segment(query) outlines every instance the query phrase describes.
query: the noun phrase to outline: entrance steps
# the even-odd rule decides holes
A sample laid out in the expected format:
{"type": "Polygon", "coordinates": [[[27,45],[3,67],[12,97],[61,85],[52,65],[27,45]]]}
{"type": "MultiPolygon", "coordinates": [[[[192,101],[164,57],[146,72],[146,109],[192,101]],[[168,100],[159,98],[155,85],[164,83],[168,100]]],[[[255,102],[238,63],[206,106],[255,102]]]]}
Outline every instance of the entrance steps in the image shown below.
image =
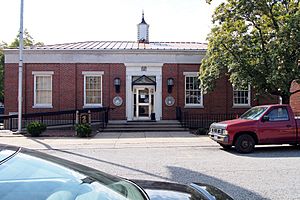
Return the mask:
{"type": "Polygon", "coordinates": [[[105,132],[155,132],[171,132],[176,131],[174,132],[189,131],[181,127],[180,122],[173,120],[150,121],[127,121],[111,120],[113,121],[109,121],[107,127],[102,131],[105,132]]]}

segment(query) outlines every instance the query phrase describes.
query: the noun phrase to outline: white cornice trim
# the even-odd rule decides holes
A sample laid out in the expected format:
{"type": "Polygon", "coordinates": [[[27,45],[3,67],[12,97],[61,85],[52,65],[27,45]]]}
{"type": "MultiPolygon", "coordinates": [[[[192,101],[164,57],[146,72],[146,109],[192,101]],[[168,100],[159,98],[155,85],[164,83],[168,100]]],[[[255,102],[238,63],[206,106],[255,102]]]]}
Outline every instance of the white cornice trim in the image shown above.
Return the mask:
{"type": "MultiPolygon", "coordinates": [[[[201,54],[205,55],[206,51],[205,49],[196,49],[198,50],[192,49],[97,49],[46,49],[24,49],[24,54],[57,54],[55,53],[67,54],[82,53],[87,54],[94,53],[101,54],[105,53],[112,54],[110,53],[128,54],[132,53],[147,54],[151,53],[156,54],[166,53],[169,54],[187,54],[194,53],[201,54]]],[[[4,54],[18,54],[20,50],[16,49],[4,49],[4,54]]]]}
{"type": "MultiPolygon", "coordinates": [[[[103,50],[99,51],[93,50],[32,50],[25,50],[24,53],[24,57],[23,62],[26,63],[126,63],[130,64],[135,63],[147,63],[151,64],[156,63],[155,66],[161,63],[176,63],[195,64],[199,64],[204,57],[206,53],[199,51],[183,51],[155,50],[118,50],[103,50]]],[[[19,57],[17,50],[5,50],[5,63],[18,63],[19,57]]]]}
{"type": "Polygon", "coordinates": [[[164,63],[125,63],[123,64],[127,67],[140,67],[144,66],[151,67],[162,67],[164,63]]]}

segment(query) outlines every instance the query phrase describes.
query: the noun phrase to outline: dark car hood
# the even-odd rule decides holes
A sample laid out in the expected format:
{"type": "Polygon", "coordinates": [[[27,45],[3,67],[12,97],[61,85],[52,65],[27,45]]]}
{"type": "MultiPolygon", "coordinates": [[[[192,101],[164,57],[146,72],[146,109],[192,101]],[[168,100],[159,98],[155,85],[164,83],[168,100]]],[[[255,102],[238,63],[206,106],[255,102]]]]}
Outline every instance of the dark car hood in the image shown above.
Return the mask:
{"type": "Polygon", "coordinates": [[[232,198],[217,188],[212,186],[200,183],[193,183],[189,185],[185,185],[181,184],[166,182],[151,181],[139,180],[131,180],[143,188],[146,192],[150,198],[150,200],[201,200],[203,199],[208,200],[212,199],[213,200],[232,200],[232,198]]]}

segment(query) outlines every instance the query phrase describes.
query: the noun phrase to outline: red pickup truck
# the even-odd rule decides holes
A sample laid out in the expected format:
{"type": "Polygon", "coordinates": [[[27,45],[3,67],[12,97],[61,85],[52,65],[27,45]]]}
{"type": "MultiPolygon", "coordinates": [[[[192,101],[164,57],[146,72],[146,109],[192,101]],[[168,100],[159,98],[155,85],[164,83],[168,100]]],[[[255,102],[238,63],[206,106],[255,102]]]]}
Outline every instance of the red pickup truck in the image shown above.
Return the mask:
{"type": "Polygon", "coordinates": [[[300,118],[294,116],[294,113],[289,105],[265,105],[261,106],[257,106],[252,108],[243,114],[240,118],[211,124],[208,136],[221,145],[224,149],[228,149],[234,146],[237,151],[241,153],[249,153],[254,151],[255,145],[274,144],[289,144],[296,145],[300,143],[300,118]]]}

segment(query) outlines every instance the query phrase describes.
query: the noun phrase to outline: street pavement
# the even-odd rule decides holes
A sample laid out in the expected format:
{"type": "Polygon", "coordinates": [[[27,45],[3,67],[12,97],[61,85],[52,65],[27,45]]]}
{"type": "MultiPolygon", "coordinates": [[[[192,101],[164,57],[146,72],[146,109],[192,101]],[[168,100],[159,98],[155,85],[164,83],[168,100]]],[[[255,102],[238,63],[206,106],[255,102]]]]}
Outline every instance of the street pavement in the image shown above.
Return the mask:
{"type": "Polygon", "coordinates": [[[300,199],[300,152],[299,147],[292,147],[287,145],[277,146],[258,147],[254,153],[245,155],[236,153],[234,150],[226,151],[220,148],[219,145],[212,141],[206,136],[198,136],[190,134],[187,132],[172,132],[160,133],[150,132],[128,133],[100,133],[93,138],[77,138],[73,137],[63,138],[46,137],[42,138],[36,138],[26,137],[2,131],[0,134],[0,143],[4,143],[26,147],[84,164],[108,173],[132,179],[144,179],[169,181],[182,183],[201,182],[207,183],[218,187],[229,194],[236,199],[244,200],[269,199],[300,199]]]}

